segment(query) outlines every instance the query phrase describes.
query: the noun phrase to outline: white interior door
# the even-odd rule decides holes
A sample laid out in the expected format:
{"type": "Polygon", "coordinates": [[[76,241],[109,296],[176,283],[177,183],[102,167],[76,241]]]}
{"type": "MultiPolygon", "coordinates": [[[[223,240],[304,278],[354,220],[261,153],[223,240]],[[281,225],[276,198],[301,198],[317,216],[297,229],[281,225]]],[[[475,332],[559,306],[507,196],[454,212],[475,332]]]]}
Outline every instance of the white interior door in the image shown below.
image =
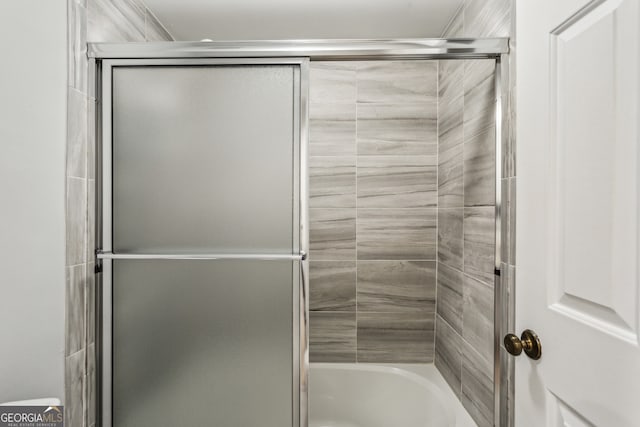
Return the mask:
{"type": "Polygon", "coordinates": [[[640,426],[639,271],[639,151],[640,9],[638,0],[540,0],[517,2],[517,72],[518,198],[516,320],[517,334],[527,327],[535,330],[542,341],[542,358],[536,362],[523,355],[516,360],[516,382],[515,423],[516,427],[541,426],[591,426],[618,427],[640,426]]]}

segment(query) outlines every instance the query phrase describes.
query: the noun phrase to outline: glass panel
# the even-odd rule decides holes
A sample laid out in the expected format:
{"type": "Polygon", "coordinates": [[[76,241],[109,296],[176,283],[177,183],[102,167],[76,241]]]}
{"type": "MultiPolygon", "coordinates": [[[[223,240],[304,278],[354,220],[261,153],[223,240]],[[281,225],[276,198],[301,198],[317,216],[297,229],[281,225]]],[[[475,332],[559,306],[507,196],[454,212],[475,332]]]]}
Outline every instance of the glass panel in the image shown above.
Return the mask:
{"type": "Polygon", "coordinates": [[[300,263],[288,261],[259,261],[115,260],[114,265],[113,288],[113,418],[115,427],[176,426],[283,427],[292,425],[293,343],[292,338],[293,316],[292,270],[300,263]]]}
{"type": "Polygon", "coordinates": [[[173,66],[115,67],[113,71],[113,246],[115,253],[210,252],[245,253],[250,252],[291,253],[293,236],[294,114],[294,65],[263,65],[233,66],[173,66]]]}

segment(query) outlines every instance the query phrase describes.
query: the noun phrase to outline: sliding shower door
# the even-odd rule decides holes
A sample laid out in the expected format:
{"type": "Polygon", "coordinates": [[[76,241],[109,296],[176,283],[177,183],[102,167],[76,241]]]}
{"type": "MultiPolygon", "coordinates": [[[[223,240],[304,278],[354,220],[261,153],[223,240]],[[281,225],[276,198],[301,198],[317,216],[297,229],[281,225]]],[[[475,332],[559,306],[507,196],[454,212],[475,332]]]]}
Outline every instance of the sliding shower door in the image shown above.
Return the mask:
{"type": "Polygon", "coordinates": [[[102,264],[102,418],[104,426],[125,427],[165,426],[278,427],[306,425],[306,369],[307,316],[304,265],[306,243],[305,180],[306,60],[205,60],[105,60],[102,64],[102,158],[101,186],[102,239],[99,257],[102,264]]]}

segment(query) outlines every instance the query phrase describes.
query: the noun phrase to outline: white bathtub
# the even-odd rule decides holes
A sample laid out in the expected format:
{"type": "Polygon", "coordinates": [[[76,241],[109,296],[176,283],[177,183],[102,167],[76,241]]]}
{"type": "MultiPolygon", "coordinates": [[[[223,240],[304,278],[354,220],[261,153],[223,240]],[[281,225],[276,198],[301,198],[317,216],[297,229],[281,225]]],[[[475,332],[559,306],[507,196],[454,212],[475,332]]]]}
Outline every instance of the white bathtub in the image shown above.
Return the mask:
{"type": "Polygon", "coordinates": [[[434,365],[389,365],[310,363],[309,388],[310,427],[476,427],[476,425],[462,406],[434,365]]]}

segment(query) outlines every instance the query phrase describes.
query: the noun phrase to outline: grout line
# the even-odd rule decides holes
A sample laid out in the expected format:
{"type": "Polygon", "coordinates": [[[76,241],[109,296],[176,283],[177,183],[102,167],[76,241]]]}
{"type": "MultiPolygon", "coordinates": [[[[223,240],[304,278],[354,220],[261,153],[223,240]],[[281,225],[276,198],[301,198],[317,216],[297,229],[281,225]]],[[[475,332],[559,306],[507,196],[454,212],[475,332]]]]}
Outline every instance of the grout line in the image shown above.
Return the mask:
{"type": "Polygon", "coordinates": [[[83,263],[79,263],[70,265],[65,265],[65,268],[73,268],[86,265],[89,262],[81,262],[83,263]]]}
{"type": "Polygon", "coordinates": [[[435,256],[436,260],[435,264],[436,268],[435,279],[435,297],[433,329],[433,362],[435,366],[436,345],[437,325],[436,321],[438,310],[438,274],[439,270],[438,266],[439,236],[439,225],[440,192],[439,190],[440,162],[440,81],[441,61],[437,61],[436,66],[436,160],[436,222],[435,245],[435,256]]]}
{"type": "MultiPolygon", "coordinates": [[[[462,260],[461,270],[453,269],[462,273],[461,293],[462,301],[464,301],[464,228],[465,190],[464,179],[465,175],[464,164],[465,142],[464,124],[465,102],[465,87],[466,61],[461,61],[461,80],[462,90],[461,97],[462,105],[461,109],[462,113],[462,118],[460,125],[462,129],[461,142],[461,167],[462,205],[459,209],[462,209],[462,247],[461,262],[462,260]]],[[[464,321],[464,304],[461,304],[460,311],[460,334],[447,322],[453,332],[460,337],[461,342],[469,343],[462,337],[464,321]]],[[[455,15],[459,14],[462,22],[462,34],[465,35],[465,8],[467,0],[464,0],[455,15]]],[[[458,393],[462,397],[462,357],[461,358],[458,372],[460,381],[458,393]]],[[[446,321],[441,315],[441,320],[446,321]]],[[[461,400],[459,396],[458,400],[461,400]]]]}
{"type": "MultiPolygon", "coordinates": [[[[436,262],[436,259],[409,259],[403,258],[401,259],[361,259],[358,261],[367,262],[436,262]]],[[[323,260],[314,260],[314,263],[331,262],[354,262],[359,260],[353,259],[325,259],[323,260]]]]}
{"type": "Polygon", "coordinates": [[[355,184],[355,206],[356,204],[355,225],[356,230],[355,235],[355,255],[356,261],[355,296],[355,302],[356,306],[355,313],[355,319],[356,323],[355,328],[355,345],[356,343],[355,360],[358,364],[358,198],[358,178],[359,174],[358,161],[359,156],[358,149],[358,80],[359,68],[357,63],[355,69],[354,83],[355,85],[355,101],[354,99],[355,107],[355,133],[354,137],[355,151],[355,171],[356,175],[355,184]]]}
{"type": "Polygon", "coordinates": [[[151,16],[160,27],[170,36],[172,41],[176,40],[174,36],[158,18],[154,12],[146,5],[146,1],[142,0],[143,5],[145,9],[145,37],[146,41],[148,39],[147,34],[147,15],[151,15],[151,16]]]}
{"type": "MultiPolygon", "coordinates": [[[[466,61],[462,61],[462,121],[461,125],[462,129],[462,147],[461,145],[462,157],[461,167],[462,173],[462,227],[462,268],[461,270],[464,274],[465,258],[465,241],[464,237],[465,233],[464,221],[465,199],[465,167],[464,163],[465,147],[465,128],[464,124],[465,104],[465,89],[466,65],[466,61]]],[[[464,317],[464,310],[462,310],[461,316],[464,317]]],[[[464,284],[463,282],[462,290],[464,295],[464,284]]],[[[463,17],[463,30],[464,28],[464,15],[463,17]]]]}
{"type": "MultiPolygon", "coordinates": [[[[395,211],[402,210],[412,211],[429,210],[434,211],[438,209],[437,206],[431,205],[430,206],[420,207],[391,207],[387,208],[383,207],[362,207],[359,209],[370,210],[397,210],[395,211]]],[[[309,209],[338,210],[343,210],[354,209],[354,207],[315,207],[309,209]]],[[[492,207],[490,206],[476,206],[479,207],[492,207]]],[[[357,209],[357,205],[355,208],[357,209]]]]}
{"type": "Polygon", "coordinates": [[[470,346],[472,345],[464,338],[463,338],[462,334],[457,332],[453,326],[442,316],[440,315],[436,315],[437,318],[440,318],[441,321],[451,328],[451,331],[456,335],[463,341],[469,345],[470,346]]]}
{"type": "Polygon", "coordinates": [[[144,27],[144,37],[146,42],[150,41],[149,40],[149,18],[150,12],[148,8],[147,8],[145,4],[143,4],[144,10],[144,22],[145,20],[144,27]]]}
{"type": "MultiPolygon", "coordinates": [[[[458,16],[463,14],[464,5],[465,1],[462,1],[444,28],[441,37],[443,38],[447,38],[447,33],[451,28],[453,24],[458,16]]],[[[453,35],[456,36],[458,35],[453,35]]]]}
{"type": "MultiPolygon", "coordinates": [[[[363,310],[362,313],[371,314],[422,314],[426,316],[430,315],[435,314],[435,310],[394,310],[390,311],[370,310],[363,310]]],[[[355,313],[355,311],[341,310],[311,310],[311,312],[316,313],[337,314],[335,313],[344,314],[350,314],[355,313]]]]}

